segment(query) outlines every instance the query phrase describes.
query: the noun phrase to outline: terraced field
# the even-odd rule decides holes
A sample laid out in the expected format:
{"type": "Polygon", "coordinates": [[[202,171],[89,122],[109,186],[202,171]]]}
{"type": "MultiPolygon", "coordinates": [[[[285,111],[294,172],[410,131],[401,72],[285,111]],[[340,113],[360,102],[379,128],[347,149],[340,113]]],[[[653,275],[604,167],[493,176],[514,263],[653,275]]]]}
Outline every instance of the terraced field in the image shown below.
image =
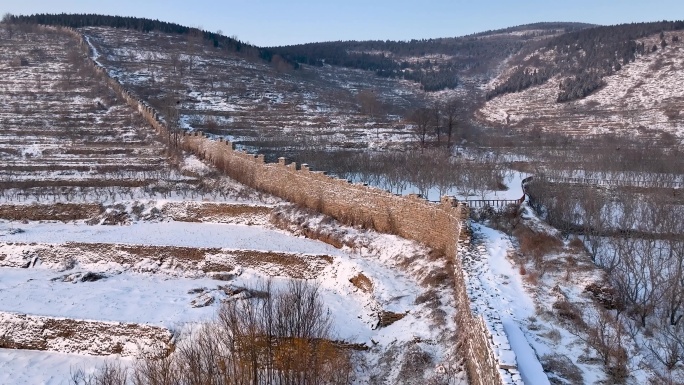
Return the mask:
{"type": "Polygon", "coordinates": [[[111,75],[149,102],[167,117],[171,115],[180,127],[229,137],[240,144],[286,150],[288,145],[346,147],[387,147],[411,139],[413,135],[398,115],[417,102],[422,94],[417,85],[411,82],[370,76],[367,72],[328,66],[324,68],[305,66],[296,71],[276,59],[270,64],[248,53],[237,54],[216,49],[200,39],[185,36],[156,33],[146,33],[100,28],[83,28],[82,31],[94,49],[95,59],[105,67],[111,75]],[[372,95],[370,105],[364,106],[360,94],[372,95]]]}
{"type": "Polygon", "coordinates": [[[0,52],[0,103],[3,107],[0,111],[0,195],[2,200],[17,201],[71,200],[75,198],[100,200],[104,196],[120,199],[124,195],[152,195],[163,186],[196,185],[198,179],[184,176],[168,162],[164,147],[143,124],[142,120],[109,89],[83,61],[75,41],[67,35],[36,27],[27,30],[23,36],[2,40],[0,52]]]}
{"type": "MultiPolygon", "coordinates": [[[[52,28],[25,27],[11,39],[0,32],[0,194],[0,382],[19,384],[63,384],[77,368],[90,373],[109,360],[131,366],[136,357],[165,357],[196,323],[211,320],[223,303],[248,299],[264,281],[281,288],[294,279],[317,280],[325,305],[332,316],[337,343],[360,351],[354,375],[358,383],[379,383],[407,373],[418,381],[447,376],[459,383],[466,380],[455,358],[454,301],[444,259],[430,257],[427,248],[400,238],[341,226],[327,218],[298,210],[234,182],[192,156],[167,149],[132,108],[124,104],[88,66],[73,36],[52,28]],[[415,356],[430,358],[416,368],[415,356]]],[[[212,116],[234,119],[241,114],[257,117],[248,124],[263,128],[289,107],[277,107],[261,121],[256,111],[262,104],[235,93],[236,107],[229,112],[206,104],[198,90],[186,94],[199,102],[183,104],[182,117],[191,126],[197,117],[212,116]]],[[[268,89],[268,80],[259,77],[259,72],[276,73],[273,68],[232,57],[240,71],[256,70],[244,75],[254,89],[268,89]]],[[[134,81],[135,71],[123,81],[141,93],[151,85],[134,81]]],[[[302,110],[299,105],[288,119],[313,119],[318,115],[302,110]]],[[[200,81],[199,73],[187,78],[188,86],[200,81]]],[[[139,40],[150,36],[131,34],[139,40]]]]}

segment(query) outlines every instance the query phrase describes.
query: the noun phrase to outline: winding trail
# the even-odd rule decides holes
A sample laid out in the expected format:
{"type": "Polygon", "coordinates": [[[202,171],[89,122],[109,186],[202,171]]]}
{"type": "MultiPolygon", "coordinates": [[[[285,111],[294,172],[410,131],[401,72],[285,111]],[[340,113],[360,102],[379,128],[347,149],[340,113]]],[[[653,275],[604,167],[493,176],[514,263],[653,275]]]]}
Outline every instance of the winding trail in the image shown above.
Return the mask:
{"type": "Polygon", "coordinates": [[[472,243],[461,251],[461,256],[473,313],[481,315],[492,336],[492,340],[499,363],[500,371],[506,384],[550,384],[536,355],[518,325],[525,319],[535,314],[534,302],[523,286],[521,277],[507,257],[508,252],[513,249],[511,242],[505,234],[473,222],[472,227],[472,243]]]}

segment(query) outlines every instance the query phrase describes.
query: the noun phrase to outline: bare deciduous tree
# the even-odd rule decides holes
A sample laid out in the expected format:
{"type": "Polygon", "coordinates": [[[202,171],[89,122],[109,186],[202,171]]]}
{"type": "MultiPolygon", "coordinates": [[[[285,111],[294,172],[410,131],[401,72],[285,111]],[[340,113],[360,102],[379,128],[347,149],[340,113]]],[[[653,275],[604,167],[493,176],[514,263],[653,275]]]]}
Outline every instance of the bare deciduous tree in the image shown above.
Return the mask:
{"type": "Polygon", "coordinates": [[[434,114],[430,108],[418,108],[411,113],[409,119],[413,124],[413,132],[418,138],[420,142],[421,148],[425,147],[426,142],[434,116],[434,114]]]}
{"type": "Polygon", "coordinates": [[[179,69],[179,65],[181,61],[181,56],[179,51],[174,51],[169,54],[169,60],[171,64],[173,67],[174,72],[177,72],[179,69]]]}
{"type": "Polygon", "coordinates": [[[361,113],[365,114],[372,117],[378,117],[382,112],[382,104],[379,99],[375,91],[366,89],[367,90],[362,90],[358,93],[357,98],[361,106],[361,113]]]}
{"type": "Polygon", "coordinates": [[[458,134],[458,129],[463,112],[463,104],[460,99],[456,98],[452,98],[445,103],[442,108],[444,121],[444,130],[447,136],[447,147],[451,148],[453,138],[454,134],[458,134]]]}
{"type": "Polygon", "coordinates": [[[316,384],[345,385],[351,382],[351,358],[350,353],[332,343],[331,318],[320,298],[317,286],[301,281],[291,281],[285,290],[274,290],[270,283],[260,288],[244,291],[248,298],[228,301],[221,309],[216,321],[200,328],[190,339],[180,343],[172,355],[158,360],[140,359],[130,375],[124,371],[112,371],[106,366],[96,375],[86,379],[74,380],[74,385],[109,384],[119,385],[124,382],[107,382],[109,378],[118,379],[122,375],[136,385],[202,385],[206,384],[227,385],[249,384],[256,385],[283,385],[316,384]]]}
{"type": "Polygon", "coordinates": [[[14,27],[12,19],[13,15],[10,13],[5,13],[3,16],[1,23],[2,23],[4,28],[7,33],[8,39],[12,40],[14,32],[14,27]]]}

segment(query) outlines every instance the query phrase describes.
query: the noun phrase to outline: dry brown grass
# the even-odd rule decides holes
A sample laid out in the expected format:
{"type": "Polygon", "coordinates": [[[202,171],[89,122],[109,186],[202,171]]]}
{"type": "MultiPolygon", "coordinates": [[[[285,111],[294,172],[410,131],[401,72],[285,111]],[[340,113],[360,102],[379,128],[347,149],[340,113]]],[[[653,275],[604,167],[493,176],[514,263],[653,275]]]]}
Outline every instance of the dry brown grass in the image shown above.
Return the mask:
{"type": "Polygon", "coordinates": [[[300,230],[304,236],[310,239],[315,239],[330,245],[336,248],[340,249],[346,245],[352,248],[353,244],[340,239],[334,235],[334,234],[317,229],[304,228],[300,230]]]}
{"type": "Polygon", "coordinates": [[[528,284],[536,288],[539,284],[540,277],[540,273],[534,270],[530,270],[532,271],[526,271],[526,273],[523,277],[524,281],[528,284]]]}
{"type": "Polygon", "coordinates": [[[426,277],[422,280],[421,285],[432,288],[443,287],[454,287],[454,269],[453,265],[450,261],[445,264],[444,268],[437,270],[433,270],[428,273],[426,277]]]}
{"type": "MultiPolygon", "coordinates": [[[[582,370],[573,363],[571,359],[566,356],[558,354],[551,355],[546,355],[541,358],[541,362],[545,371],[568,381],[573,384],[582,384],[584,381],[582,370]]],[[[566,383],[564,381],[558,383],[566,383]]]]}
{"type": "Polygon", "coordinates": [[[349,280],[353,285],[363,292],[371,294],[373,291],[373,286],[372,282],[368,277],[361,273],[359,273],[353,277],[349,280]]]}
{"type": "Polygon", "coordinates": [[[236,204],[210,203],[193,204],[191,205],[184,203],[168,203],[162,208],[162,213],[169,214],[174,221],[193,222],[201,222],[209,220],[214,221],[229,218],[252,216],[261,216],[266,217],[271,213],[272,209],[271,207],[236,204]]]}
{"type": "Polygon", "coordinates": [[[586,324],[582,316],[582,312],[580,308],[574,304],[566,300],[560,300],[555,302],[552,306],[556,313],[559,318],[566,321],[580,329],[584,330],[586,328],[586,324]]]}
{"type": "Polygon", "coordinates": [[[513,231],[513,235],[517,238],[520,248],[521,255],[517,262],[522,265],[530,261],[533,263],[534,271],[527,271],[526,279],[531,285],[536,285],[539,278],[543,277],[546,272],[549,268],[558,268],[558,263],[547,258],[549,254],[560,252],[563,247],[563,242],[558,238],[543,232],[537,232],[524,225],[517,225],[513,231]]]}
{"type": "Polygon", "coordinates": [[[578,252],[582,251],[586,251],[586,247],[581,239],[577,237],[573,237],[570,241],[568,245],[571,249],[578,252]]]}
{"type": "Polygon", "coordinates": [[[513,233],[519,241],[521,252],[527,256],[536,258],[545,256],[553,252],[559,252],[562,248],[562,241],[556,237],[540,232],[536,232],[524,226],[518,226],[513,233]]]}
{"type": "Polygon", "coordinates": [[[64,203],[56,203],[54,204],[9,205],[0,205],[0,218],[3,219],[17,221],[25,220],[34,221],[46,220],[67,221],[87,219],[98,215],[103,212],[103,207],[99,204],[92,204],[82,203],[78,204],[64,203]]]}
{"type": "Polygon", "coordinates": [[[624,304],[619,297],[617,291],[613,288],[606,284],[591,283],[585,287],[584,292],[589,293],[593,299],[597,302],[607,310],[612,310],[616,309],[620,310],[624,310],[624,304]]]}
{"type": "MultiPolygon", "coordinates": [[[[333,257],[326,255],[314,255],[252,250],[233,250],[217,248],[198,248],[171,246],[161,246],[71,242],[63,245],[45,245],[13,243],[0,243],[0,250],[7,245],[24,246],[23,261],[24,265],[14,265],[9,267],[24,267],[34,257],[45,263],[59,265],[71,260],[84,264],[93,263],[104,260],[133,266],[146,259],[156,263],[160,267],[165,266],[170,269],[202,271],[206,273],[224,273],[233,271],[236,266],[255,269],[272,276],[283,276],[302,279],[313,279],[327,266],[333,262],[333,257]]],[[[13,248],[6,252],[12,252],[13,248]]]]}

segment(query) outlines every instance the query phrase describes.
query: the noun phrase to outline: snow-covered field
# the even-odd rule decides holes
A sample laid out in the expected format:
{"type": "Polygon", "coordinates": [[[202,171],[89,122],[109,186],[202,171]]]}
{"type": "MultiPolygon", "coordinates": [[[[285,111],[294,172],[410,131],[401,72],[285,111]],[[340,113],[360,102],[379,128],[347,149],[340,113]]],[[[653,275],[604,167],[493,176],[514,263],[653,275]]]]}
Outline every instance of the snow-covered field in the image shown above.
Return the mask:
{"type": "Polygon", "coordinates": [[[159,245],[204,248],[225,248],[322,254],[339,255],[339,251],[333,247],[319,242],[295,237],[279,231],[243,225],[177,222],[162,222],[160,223],[136,223],[126,226],[90,226],[82,223],[68,224],[58,223],[0,224],[0,241],[5,242],[36,243],[65,243],[69,242],[126,244],[143,245],[159,245]]]}
{"type": "MultiPolygon", "coordinates": [[[[95,372],[95,368],[102,366],[107,362],[113,362],[115,359],[107,357],[60,353],[23,350],[0,349],[0,384],[52,385],[69,385],[72,374],[81,368],[87,374],[95,372]]],[[[118,359],[123,365],[131,365],[133,362],[132,358],[118,359]]]]}
{"type": "MultiPolygon", "coordinates": [[[[419,260],[408,271],[398,268],[402,260],[426,253],[422,247],[396,237],[362,232],[354,229],[341,230],[344,236],[353,238],[359,247],[338,249],[323,243],[298,237],[281,230],[273,230],[268,227],[209,223],[165,222],[138,222],[126,226],[86,225],[82,223],[31,222],[27,223],[3,222],[0,239],[4,252],[22,254],[21,247],[67,247],[74,242],[90,242],[100,244],[120,244],[262,250],[288,252],[296,254],[324,254],[333,257],[318,274],[316,280],[321,286],[322,299],[331,313],[337,338],[352,343],[362,344],[372,348],[365,358],[370,361],[378,360],[392,347],[418,344],[440,362],[450,359],[451,347],[443,341],[453,333],[453,304],[447,289],[442,294],[442,303],[438,309],[446,315],[435,318],[433,305],[416,305],[416,299],[428,289],[419,284],[420,277],[439,266],[440,262],[419,260]],[[378,327],[380,312],[404,314],[403,318],[386,327],[378,327]],[[371,291],[359,289],[351,280],[361,273],[373,283],[371,291]]],[[[227,281],[204,277],[186,278],[161,272],[142,272],[113,261],[76,263],[68,268],[55,270],[51,264],[33,263],[29,269],[0,268],[0,312],[103,321],[129,322],[158,326],[181,332],[189,325],[211,319],[222,301],[235,299],[228,288],[257,287],[269,278],[277,288],[291,278],[275,269],[242,267],[238,264],[227,281]],[[100,278],[93,281],[82,279],[85,273],[96,273],[100,278]]],[[[43,362],[51,369],[17,377],[15,384],[61,383],[58,377],[69,373],[69,367],[80,365],[88,370],[104,361],[75,355],[27,351],[2,351],[1,357],[12,357],[12,363],[3,363],[7,373],[16,373],[18,362],[29,364],[43,362]]],[[[378,368],[359,371],[360,379],[377,374],[378,368]]],[[[402,355],[393,358],[401,365],[402,355]]],[[[436,374],[429,367],[426,373],[436,374]]]]}

